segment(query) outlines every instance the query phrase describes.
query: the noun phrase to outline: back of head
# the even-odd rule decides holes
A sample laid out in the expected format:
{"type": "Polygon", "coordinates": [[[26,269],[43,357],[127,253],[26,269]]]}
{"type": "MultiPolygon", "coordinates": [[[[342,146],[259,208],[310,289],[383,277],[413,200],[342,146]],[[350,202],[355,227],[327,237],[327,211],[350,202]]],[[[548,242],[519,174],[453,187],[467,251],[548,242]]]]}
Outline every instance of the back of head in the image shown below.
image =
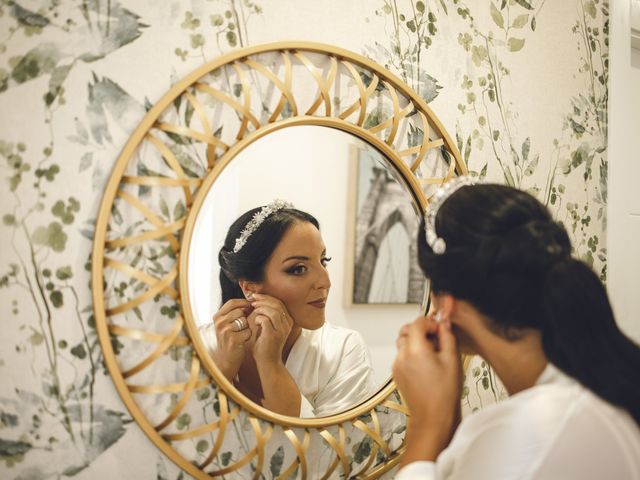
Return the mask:
{"type": "Polygon", "coordinates": [[[263,279],[264,267],[274,250],[290,227],[298,222],[309,222],[319,228],[319,223],[312,215],[294,208],[282,208],[268,215],[248,237],[245,243],[239,250],[235,248],[236,243],[251,220],[265,208],[264,206],[252,209],[244,213],[230,226],[223,245],[218,254],[220,269],[219,279],[222,292],[222,304],[233,298],[245,298],[237,282],[241,279],[260,283],[263,279]]]}
{"type": "Polygon", "coordinates": [[[621,333],[616,324],[604,287],[590,267],[571,256],[571,244],[565,228],[553,219],[548,209],[532,196],[520,190],[502,185],[481,184],[460,187],[438,209],[435,224],[436,233],[447,243],[444,254],[435,254],[425,240],[423,228],[418,235],[419,262],[435,293],[447,292],[470,303],[488,318],[490,329],[508,339],[516,338],[525,329],[535,329],[541,332],[544,351],[550,361],[609,402],[625,408],[640,422],[640,388],[632,381],[640,365],[640,349],[621,333]]]}

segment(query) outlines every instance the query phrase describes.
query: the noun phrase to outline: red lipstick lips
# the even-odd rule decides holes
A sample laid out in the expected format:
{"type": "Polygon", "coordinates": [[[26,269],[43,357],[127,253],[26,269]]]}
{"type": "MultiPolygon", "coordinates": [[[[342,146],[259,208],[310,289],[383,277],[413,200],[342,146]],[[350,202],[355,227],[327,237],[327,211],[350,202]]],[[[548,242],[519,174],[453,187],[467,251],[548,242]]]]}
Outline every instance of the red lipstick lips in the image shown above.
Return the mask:
{"type": "Polygon", "coordinates": [[[325,308],[326,304],[326,299],[324,298],[311,302],[309,302],[309,305],[311,305],[317,308],[325,308]]]}

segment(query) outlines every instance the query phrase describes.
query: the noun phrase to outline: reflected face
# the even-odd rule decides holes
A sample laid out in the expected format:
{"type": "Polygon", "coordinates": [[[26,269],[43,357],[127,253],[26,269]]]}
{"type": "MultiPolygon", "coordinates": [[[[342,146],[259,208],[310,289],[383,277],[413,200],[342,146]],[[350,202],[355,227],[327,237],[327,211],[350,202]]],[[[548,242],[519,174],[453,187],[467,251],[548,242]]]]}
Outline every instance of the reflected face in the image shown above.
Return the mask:
{"type": "Polygon", "coordinates": [[[327,262],[331,259],[326,257],[326,248],[319,231],[313,224],[306,222],[296,222],[286,232],[265,265],[264,276],[264,281],[259,284],[259,292],[276,297],[284,303],[295,324],[300,327],[311,330],[320,328],[325,322],[325,307],[331,283],[326,267],[327,262]]]}

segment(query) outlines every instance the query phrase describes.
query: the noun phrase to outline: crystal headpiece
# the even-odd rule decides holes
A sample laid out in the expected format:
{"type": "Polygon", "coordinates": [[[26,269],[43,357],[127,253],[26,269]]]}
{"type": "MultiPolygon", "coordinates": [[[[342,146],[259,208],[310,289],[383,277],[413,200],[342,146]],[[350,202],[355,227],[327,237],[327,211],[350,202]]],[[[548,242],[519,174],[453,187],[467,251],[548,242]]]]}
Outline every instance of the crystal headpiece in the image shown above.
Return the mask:
{"type": "Polygon", "coordinates": [[[277,199],[263,207],[253,215],[252,219],[248,222],[235,242],[233,253],[236,253],[240,251],[246,243],[249,238],[269,216],[279,210],[287,208],[294,208],[294,204],[283,200],[277,199]]]}
{"type": "Polygon", "coordinates": [[[432,197],[427,207],[425,214],[425,235],[426,241],[436,255],[441,255],[445,253],[446,249],[446,244],[443,238],[438,237],[435,227],[435,223],[438,210],[447,198],[460,188],[467,185],[473,185],[477,182],[468,176],[458,176],[443,184],[432,197]]]}

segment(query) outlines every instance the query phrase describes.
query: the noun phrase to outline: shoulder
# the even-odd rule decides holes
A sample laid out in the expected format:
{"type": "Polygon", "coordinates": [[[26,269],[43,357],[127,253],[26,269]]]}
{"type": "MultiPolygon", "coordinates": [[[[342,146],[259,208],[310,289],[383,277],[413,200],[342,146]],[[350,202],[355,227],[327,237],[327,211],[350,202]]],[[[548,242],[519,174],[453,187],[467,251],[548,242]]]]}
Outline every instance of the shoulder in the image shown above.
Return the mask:
{"type": "Polygon", "coordinates": [[[306,355],[315,355],[318,363],[318,370],[322,379],[326,382],[333,378],[340,372],[352,369],[356,365],[369,366],[370,362],[368,349],[361,334],[354,330],[341,326],[325,323],[321,328],[313,332],[313,338],[308,346],[306,355]]]}
{"type": "Polygon", "coordinates": [[[567,416],[582,393],[579,387],[575,385],[536,385],[499,403],[485,407],[480,410],[465,417],[456,432],[452,444],[465,451],[481,451],[488,445],[507,445],[513,458],[517,458],[519,452],[525,456],[534,452],[539,453],[566,421],[567,416]]]}
{"type": "Polygon", "coordinates": [[[325,338],[336,339],[341,339],[358,340],[362,339],[361,334],[357,331],[346,327],[333,324],[326,322],[319,330],[325,338]]]}
{"type": "Polygon", "coordinates": [[[536,385],[512,396],[502,402],[487,407],[467,417],[461,426],[476,431],[482,430],[487,431],[514,431],[518,429],[527,430],[529,438],[539,432],[541,436],[547,435],[549,431],[558,428],[568,417],[581,414],[585,407],[585,399],[591,399],[590,393],[579,384],[573,381],[536,385]]]}
{"type": "Polygon", "coordinates": [[[548,428],[553,434],[549,439],[538,464],[532,464],[531,474],[541,478],[549,478],[562,469],[570,468],[573,478],[640,478],[640,429],[629,413],[609,403],[576,382],[575,391],[571,394],[555,391],[554,408],[561,411],[548,420],[558,422],[553,429],[548,428]]]}
{"type": "Polygon", "coordinates": [[[361,334],[357,331],[345,327],[327,323],[325,323],[319,332],[322,343],[335,346],[339,345],[349,350],[354,349],[354,348],[359,350],[364,348],[366,351],[366,344],[361,334]]]}
{"type": "MultiPolygon", "coordinates": [[[[575,381],[561,374],[551,382],[534,386],[509,398],[503,402],[486,408],[465,418],[452,441],[452,449],[444,458],[457,469],[465,469],[462,463],[466,462],[472,465],[488,455],[495,455],[495,448],[501,448],[508,461],[501,469],[515,468],[520,472],[529,472],[524,478],[551,478],[558,468],[568,468],[572,471],[578,468],[569,464],[582,464],[580,474],[596,467],[600,464],[620,468],[634,464],[634,456],[640,459],[640,432],[633,420],[629,415],[604,401],[575,381]],[[551,476],[539,476],[542,472],[551,476]],[[632,453],[619,453],[625,450],[632,453]]],[[[578,478],[595,478],[589,475],[578,478]]]]}

